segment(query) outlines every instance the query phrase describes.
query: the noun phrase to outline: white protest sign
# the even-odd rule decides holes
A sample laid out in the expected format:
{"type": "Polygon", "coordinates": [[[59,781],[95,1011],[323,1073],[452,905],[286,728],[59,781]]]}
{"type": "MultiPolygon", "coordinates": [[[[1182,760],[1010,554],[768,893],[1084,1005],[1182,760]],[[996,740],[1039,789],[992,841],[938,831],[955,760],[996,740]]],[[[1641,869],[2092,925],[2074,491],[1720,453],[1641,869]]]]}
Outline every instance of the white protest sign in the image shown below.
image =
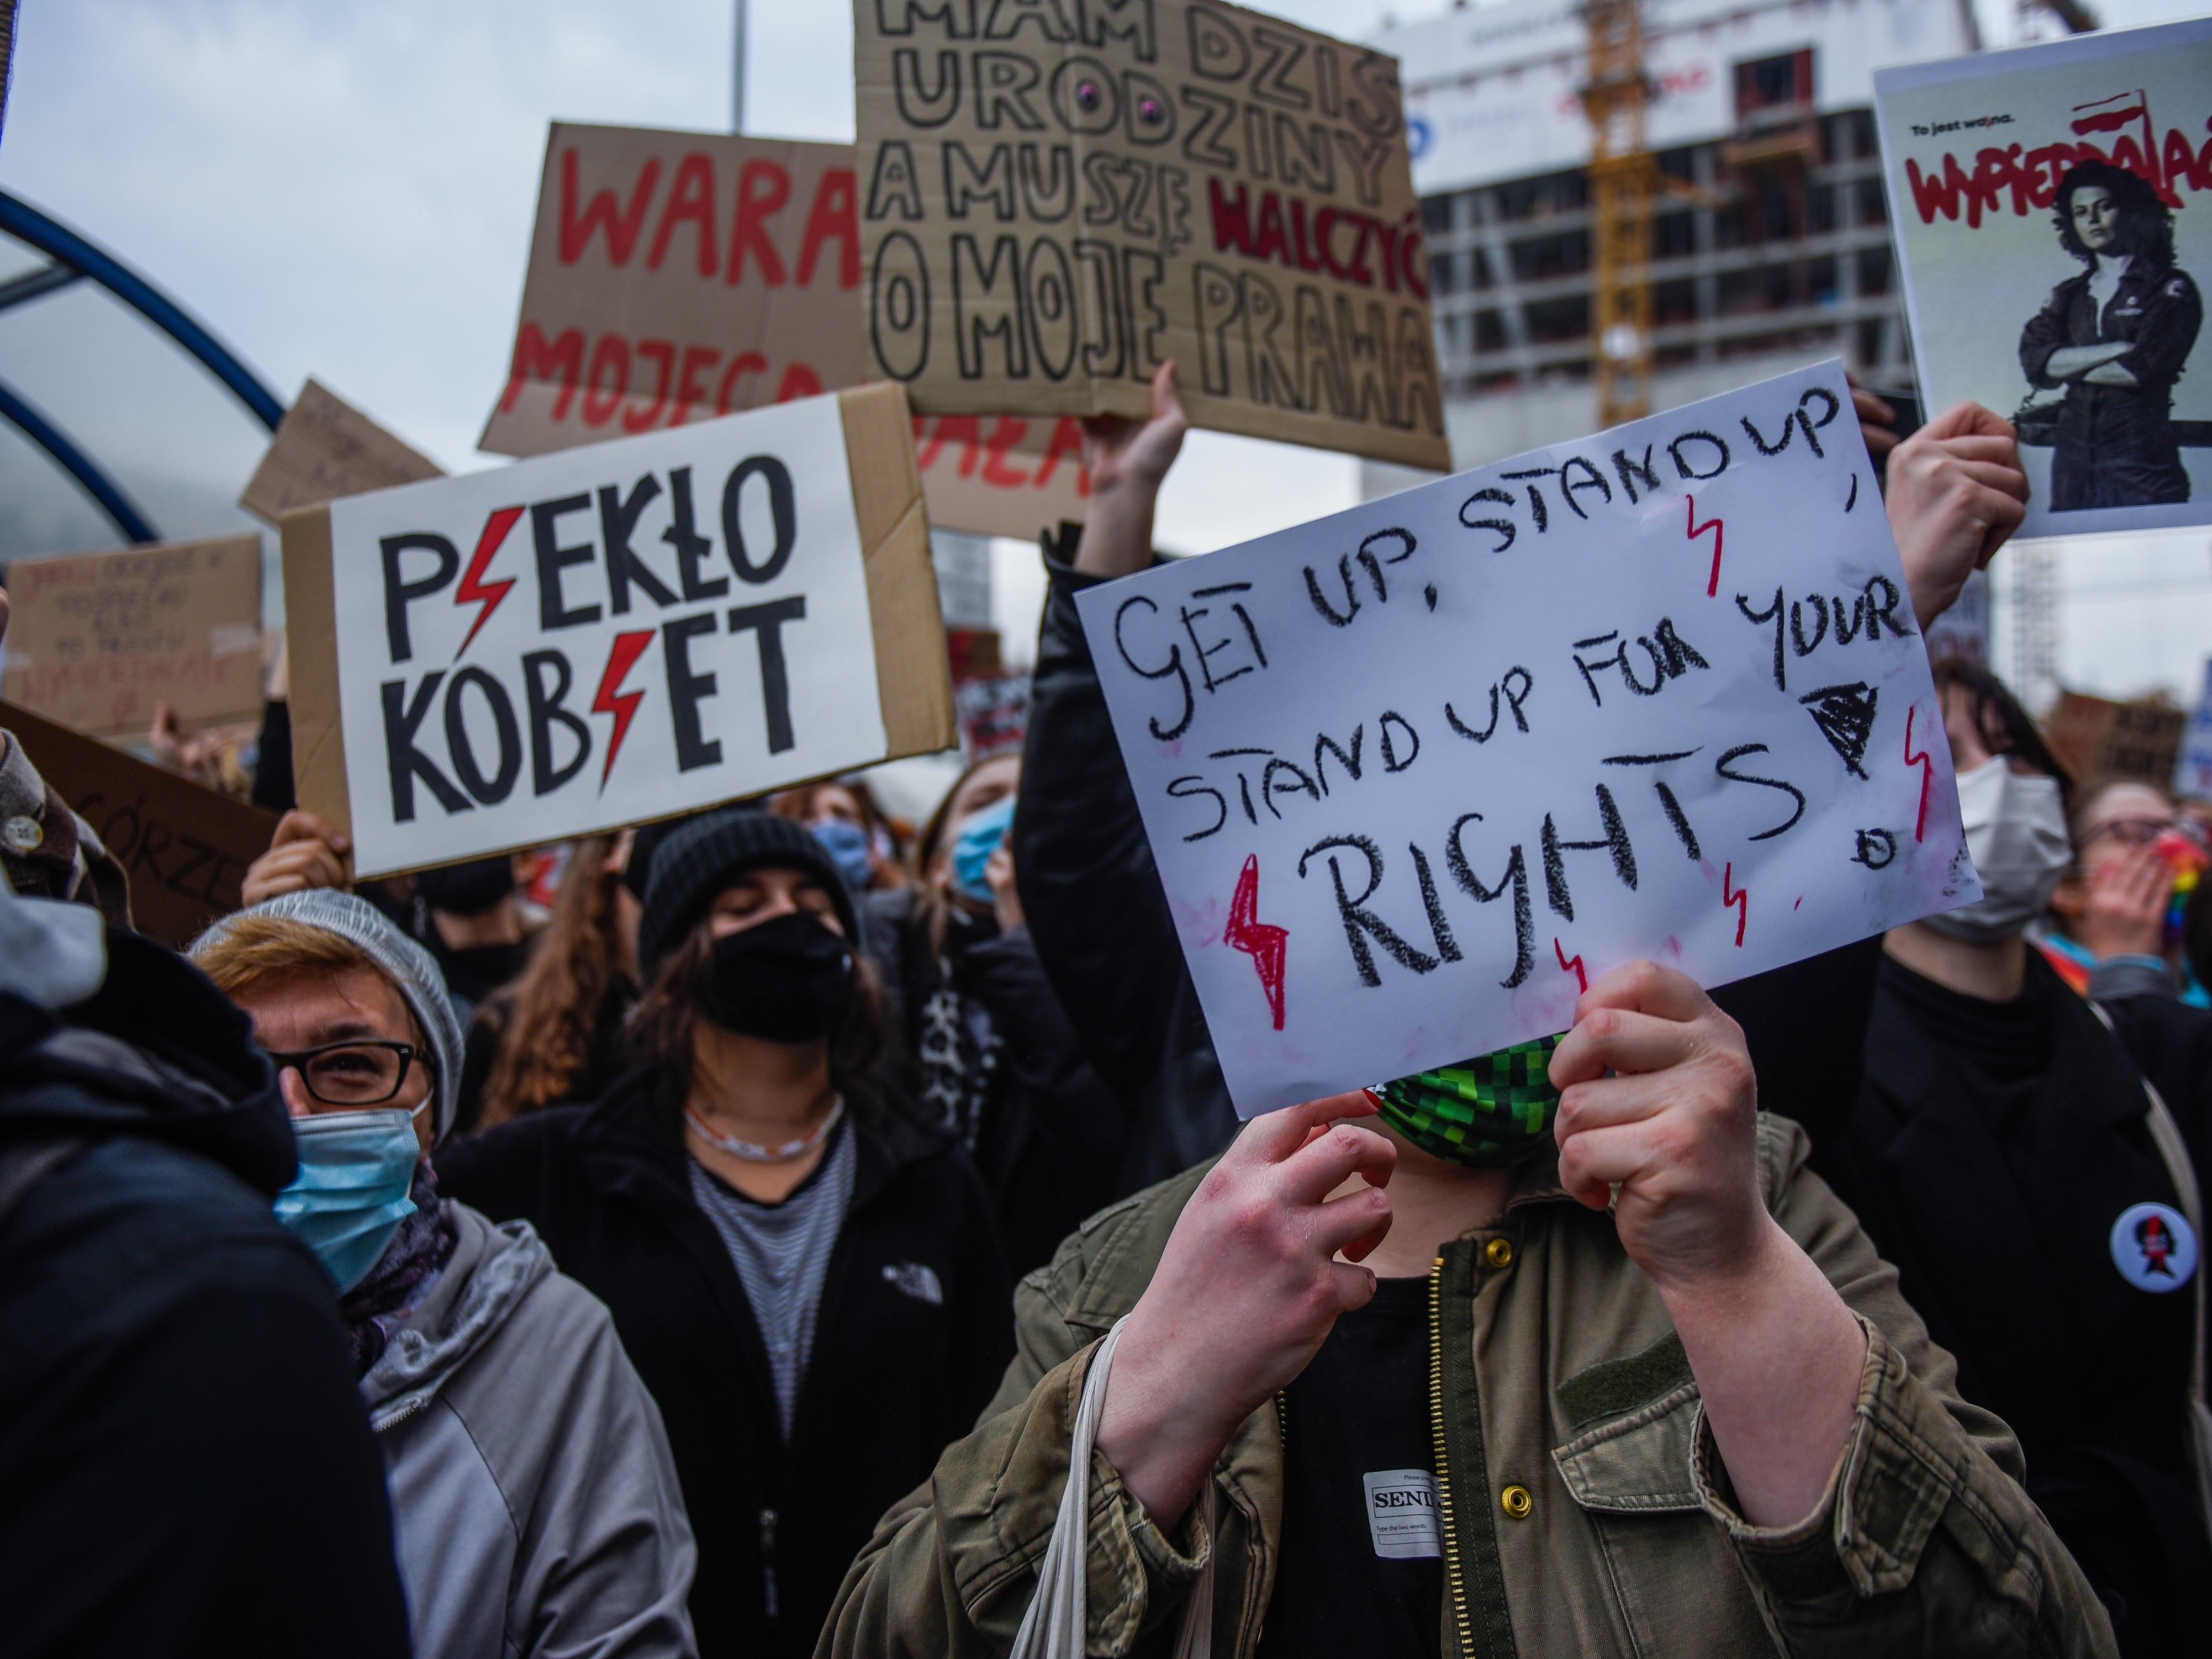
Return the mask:
{"type": "MultiPolygon", "coordinates": [[[[851,414],[831,395],[473,473],[342,499],[328,506],[327,581],[336,657],[334,696],[357,869],[364,875],[435,864],[635,822],[878,760],[890,753],[848,434],[851,414]]],[[[878,393],[846,394],[884,405],[879,423],[907,450],[903,402],[878,393]]],[[[907,515],[919,526],[919,487],[906,466],[907,515]]],[[[287,562],[310,545],[287,520],[287,562]]],[[[936,638],[933,602],[913,621],[936,638]]]]}
{"type": "Polygon", "coordinates": [[[1155,857],[1231,1097],[1244,1115],[1457,1060],[1566,1028],[1584,984],[1639,956],[1676,966],[1710,987],[1775,967],[1976,897],[1931,672],[1839,365],[1832,362],[1667,414],[1434,483],[1249,544],[1087,589],[1077,601],[1155,857]]]}

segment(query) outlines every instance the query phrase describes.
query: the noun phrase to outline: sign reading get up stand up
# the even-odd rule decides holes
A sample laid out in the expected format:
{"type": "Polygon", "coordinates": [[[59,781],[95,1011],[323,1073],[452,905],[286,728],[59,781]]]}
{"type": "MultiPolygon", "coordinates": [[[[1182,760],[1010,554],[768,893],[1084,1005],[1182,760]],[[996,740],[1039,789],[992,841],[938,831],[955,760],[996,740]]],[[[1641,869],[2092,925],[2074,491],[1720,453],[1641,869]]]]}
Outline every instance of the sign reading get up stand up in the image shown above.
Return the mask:
{"type": "Polygon", "coordinates": [[[350,830],[362,876],[441,864],[653,819],[905,754],[939,750],[955,740],[946,662],[905,400],[896,387],[880,387],[806,399],[477,472],[345,498],[283,518],[298,795],[301,805],[350,830]]]}
{"type": "Polygon", "coordinates": [[[1171,358],[1195,424],[1422,466],[1449,465],[1427,301],[1426,257],[1411,177],[1398,67],[1392,58],[1212,0],[854,0],[859,178],[870,377],[902,382],[924,413],[1148,416],[1151,374],[1171,358]]]}

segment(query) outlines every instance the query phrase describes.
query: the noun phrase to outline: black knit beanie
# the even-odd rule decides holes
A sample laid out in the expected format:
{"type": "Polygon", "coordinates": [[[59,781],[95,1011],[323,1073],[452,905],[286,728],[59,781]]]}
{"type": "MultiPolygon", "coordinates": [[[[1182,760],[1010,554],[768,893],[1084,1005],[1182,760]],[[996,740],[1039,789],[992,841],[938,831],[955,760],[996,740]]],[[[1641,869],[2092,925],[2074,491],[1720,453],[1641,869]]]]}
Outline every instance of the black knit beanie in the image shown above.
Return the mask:
{"type": "Polygon", "coordinates": [[[642,977],[650,984],[660,959],[685,937],[720,892],[742,874],[765,866],[796,869],[813,878],[830,897],[848,940],[858,945],[860,930],[853,900],[833,858],[810,829],[766,811],[738,809],[718,811],[683,827],[654,849],[641,906],[638,951],[642,977]]]}

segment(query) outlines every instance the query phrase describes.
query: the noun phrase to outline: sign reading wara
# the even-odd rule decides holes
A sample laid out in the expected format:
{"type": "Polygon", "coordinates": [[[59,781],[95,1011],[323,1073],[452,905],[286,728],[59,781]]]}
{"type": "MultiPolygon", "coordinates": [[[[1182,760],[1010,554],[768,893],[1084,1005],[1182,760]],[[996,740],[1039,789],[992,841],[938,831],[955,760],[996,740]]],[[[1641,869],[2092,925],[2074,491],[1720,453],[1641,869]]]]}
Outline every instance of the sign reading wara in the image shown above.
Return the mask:
{"type": "Polygon", "coordinates": [[[1077,601],[1148,836],[1231,1097],[1245,1115],[1451,1062],[1564,1029],[1585,985],[1620,963],[1649,956],[1714,986],[1975,899],[1930,668],[1839,364],[1833,362],[1413,490],[1252,543],[1090,588],[1077,601]]]}
{"type": "Polygon", "coordinates": [[[1427,270],[1395,59],[1214,0],[854,0],[860,197],[870,375],[905,383],[918,409],[931,414],[1148,415],[1147,382],[1162,362],[1179,362],[1183,400],[1195,424],[1435,469],[1449,465],[1427,301],[1427,270]]]}
{"type": "Polygon", "coordinates": [[[343,499],[283,520],[300,803],[349,828],[362,876],[446,862],[653,818],[952,742],[950,694],[905,400],[896,387],[799,401],[468,475],[343,499]]]}

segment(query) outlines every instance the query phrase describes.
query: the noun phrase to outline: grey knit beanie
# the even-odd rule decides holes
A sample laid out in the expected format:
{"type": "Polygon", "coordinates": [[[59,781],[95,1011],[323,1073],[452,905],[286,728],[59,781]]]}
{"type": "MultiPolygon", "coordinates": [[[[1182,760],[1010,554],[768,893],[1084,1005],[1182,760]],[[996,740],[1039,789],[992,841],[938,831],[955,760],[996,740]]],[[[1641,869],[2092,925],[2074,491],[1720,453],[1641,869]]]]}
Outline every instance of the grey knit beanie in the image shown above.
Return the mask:
{"type": "Polygon", "coordinates": [[[854,903],[834,860],[814,834],[801,824],[763,810],[736,809],[716,812],[684,827],[661,843],[654,852],[641,908],[638,946],[641,977],[650,984],[660,959],[683,939],[723,890],[745,872],[770,866],[797,869],[816,880],[830,897],[848,940],[858,943],[860,932],[854,903]]]}
{"type": "Polygon", "coordinates": [[[277,896],[214,923],[192,943],[188,954],[197,960],[227,933],[240,917],[261,915],[287,919],[336,934],[356,945],[391,980],[407,1005],[436,1062],[435,1138],[441,1141],[453,1123],[463,1058],[463,1036],[440,969],[428,951],[365,900],[334,890],[313,889],[277,896]]]}

